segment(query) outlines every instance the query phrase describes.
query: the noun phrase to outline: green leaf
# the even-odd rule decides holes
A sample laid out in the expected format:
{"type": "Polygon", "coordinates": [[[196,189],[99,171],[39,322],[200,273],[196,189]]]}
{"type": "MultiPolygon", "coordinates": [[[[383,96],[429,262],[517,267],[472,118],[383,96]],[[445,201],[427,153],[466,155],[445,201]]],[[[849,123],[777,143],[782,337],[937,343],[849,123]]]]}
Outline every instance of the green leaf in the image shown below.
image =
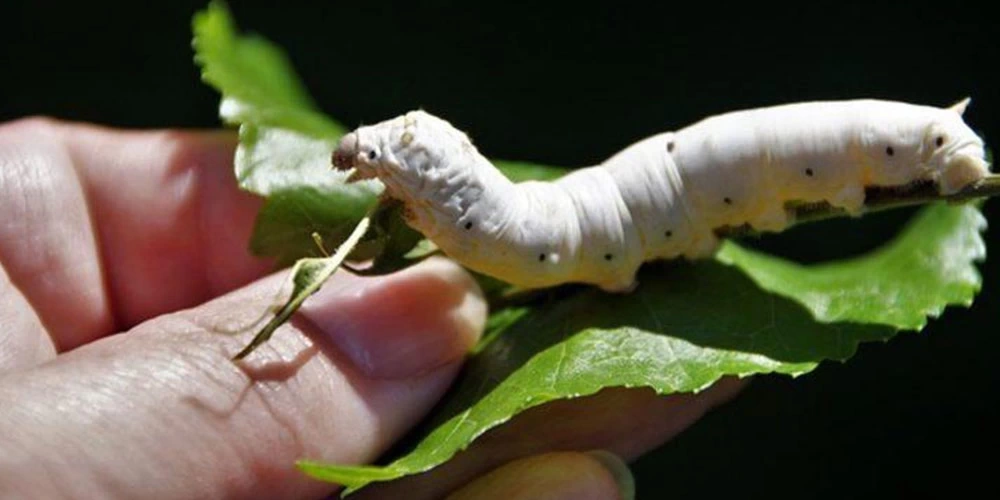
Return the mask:
{"type": "Polygon", "coordinates": [[[986,228],[986,220],[978,210],[971,205],[947,208],[940,205],[922,211],[896,241],[862,258],[811,266],[803,266],[764,254],[750,251],[728,241],[718,255],[718,260],[741,268],[762,288],[800,302],[815,314],[818,320],[824,322],[852,322],[881,324],[904,329],[918,330],[925,326],[927,317],[937,317],[950,304],[969,306],[981,287],[981,275],[969,262],[985,260],[986,249],[979,232],[986,228]],[[955,231],[954,227],[965,227],[968,231],[955,231]]]}
{"type": "Polygon", "coordinates": [[[567,173],[569,169],[543,165],[526,162],[519,162],[503,160],[493,160],[495,165],[506,177],[515,182],[521,182],[529,180],[546,181],[555,179],[567,173]]]}
{"type": "MultiPolygon", "coordinates": [[[[276,192],[267,198],[256,220],[250,250],[255,254],[275,257],[280,268],[303,258],[323,256],[321,252],[312,235],[317,233],[325,244],[334,245],[344,241],[356,223],[374,203],[376,199],[357,193],[334,188],[320,189],[301,188],[292,190],[276,192]]],[[[364,242],[351,256],[351,260],[365,260],[378,254],[383,246],[378,241],[364,242]]]]}
{"type": "Polygon", "coordinates": [[[336,137],[344,133],[344,127],[319,112],[284,53],[275,45],[263,38],[253,35],[240,36],[237,32],[228,10],[222,2],[212,2],[205,10],[196,14],[192,21],[195,62],[202,67],[202,79],[223,94],[219,113],[227,123],[238,124],[250,123],[260,126],[267,126],[292,130],[317,138],[336,137]]]}
{"type": "MultiPolygon", "coordinates": [[[[195,60],[202,68],[203,79],[222,93],[221,116],[226,122],[240,125],[240,138],[234,161],[236,178],[242,189],[266,197],[266,201],[257,218],[250,246],[253,254],[276,257],[278,265],[287,265],[302,257],[318,257],[319,251],[312,237],[313,232],[332,245],[342,242],[376,200],[383,187],[376,180],[345,185],[346,174],[331,170],[330,155],[345,128],[322,114],[316,107],[281,50],[261,37],[238,34],[228,11],[222,3],[213,2],[193,19],[195,60]]],[[[352,255],[353,259],[371,258],[384,246],[384,242],[370,241],[362,244],[352,255]]]]}
{"type": "MultiPolygon", "coordinates": [[[[201,66],[203,79],[222,94],[221,117],[229,123],[240,125],[240,140],[235,160],[236,174],[241,188],[262,195],[294,188],[342,185],[344,177],[331,174],[330,155],[345,128],[317,110],[286,58],[278,48],[263,38],[237,34],[228,11],[221,3],[213,2],[206,10],[196,14],[193,21],[195,60],[201,66]]],[[[362,191],[373,191],[370,184],[356,188],[362,191]]]]}
{"type": "Polygon", "coordinates": [[[374,223],[379,229],[378,240],[383,243],[378,250],[370,267],[355,272],[364,275],[378,275],[390,273],[409,266],[433,254],[434,251],[421,252],[416,255],[412,252],[424,239],[423,235],[406,224],[403,217],[404,205],[397,200],[386,200],[381,203],[379,209],[373,216],[374,223]]]}
{"type": "MultiPolygon", "coordinates": [[[[276,257],[279,265],[289,265],[299,258],[319,256],[319,251],[311,235],[317,232],[327,244],[336,245],[343,241],[361,218],[375,203],[383,185],[375,181],[364,181],[352,184],[345,184],[346,173],[330,169],[329,156],[333,148],[332,141],[325,141],[282,129],[261,128],[245,123],[240,130],[240,144],[235,158],[237,177],[245,189],[268,196],[257,218],[251,243],[251,250],[254,254],[276,257]]],[[[379,241],[367,248],[363,246],[350,256],[355,260],[369,258],[375,255],[381,247],[379,241]]]]}
{"type": "Polygon", "coordinates": [[[336,139],[317,139],[296,131],[270,127],[260,127],[252,123],[244,123],[240,129],[239,145],[234,159],[236,176],[241,188],[264,196],[279,191],[287,191],[302,187],[340,188],[362,192],[378,193],[381,185],[373,181],[358,183],[354,187],[345,184],[346,174],[332,169],[330,156],[336,145],[336,139]]]}
{"type": "Polygon", "coordinates": [[[662,394],[697,392],[726,375],[744,376],[771,372],[798,375],[811,371],[822,360],[847,360],[855,351],[859,342],[889,339],[899,329],[917,329],[913,314],[936,313],[947,305],[968,305],[980,281],[973,263],[983,257],[982,218],[975,207],[938,205],[929,208],[885,248],[855,259],[814,266],[800,266],[728,243],[717,261],[660,263],[646,266],[639,277],[641,285],[632,295],[609,295],[592,288],[572,287],[558,290],[569,296],[505,314],[491,323],[503,333],[487,332],[487,344],[473,355],[461,380],[436,417],[437,425],[421,438],[415,450],[384,467],[354,467],[303,461],[298,466],[312,477],[345,485],[352,491],[374,481],[383,481],[425,471],[446,461],[482,434],[528,408],[554,400],[590,395],[606,387],[649,387],[662,394]],[[900,314],[899,309],[913,307],[919,311],[900,314]],[[831,302],[842,312],[831,315],[831,302]],[[858,280],[873,286],[853,285],[858,280]],[[846,296],[840,285],[849,284],[846,296]],[[895,258],[900,265],[886,265],[895,258]],[[761,281],[772,294],[756,284],[761,281]]]}

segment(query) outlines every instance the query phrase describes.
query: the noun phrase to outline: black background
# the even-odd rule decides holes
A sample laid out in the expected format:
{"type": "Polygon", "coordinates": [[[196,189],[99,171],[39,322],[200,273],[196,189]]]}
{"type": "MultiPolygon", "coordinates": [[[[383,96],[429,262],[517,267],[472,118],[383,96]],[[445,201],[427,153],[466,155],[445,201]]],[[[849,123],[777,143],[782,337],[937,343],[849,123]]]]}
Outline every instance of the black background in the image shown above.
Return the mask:
{"type": "MultiPolygon", "coordinates": [[[[488,156],[573,166],[595,163],[636,139],[723,111],[803,100],[873,97],[945,106],[969,94],[975,99],[965,119],[988,139],[999,138],[995,30],[985,14],[958,2],[886,6],[804,3],[773,8],[749,3],[738,9],[710,2],[661,5],[653,10],[620,1],[598,5],[522,6],[498,2],[472,6],[442,0],[421,5],[356,0],[352,2],[231,2],[238,23],[284,45],[321,107],[348,126],[379,121],[418,106],[441,115],[469,133],[488,156]]],[[[997,327],[1000,323],[1000,273],[995,261],[984,265],[984,290],[971,310],[951,309],[920,334],[904,333],[886,345],[865,345],[849,364],[827,363],[803,378],[760,377],[743,395],[664,447],[634,463],[640,499],[659,496],[842,497],[901,496],[993,485],[997,411],[997,327]]],[[[189,21],[201,2],[4,2],[0,10],[0,119],[40,114],[128,127],[216,127],[217,94],[201,83],[191,61],[189,21]]],[[[895,212],[858,221],[838,221],[804,227],[754,243],[804,262],[845,255],[873,248],[907,215],[895,212]]],[[[988,219],[1000,220],[995,203],[985,205],[988,219]]],[[[993,248],[1000,248],[999,232],[986,235],[993,248]]]]}

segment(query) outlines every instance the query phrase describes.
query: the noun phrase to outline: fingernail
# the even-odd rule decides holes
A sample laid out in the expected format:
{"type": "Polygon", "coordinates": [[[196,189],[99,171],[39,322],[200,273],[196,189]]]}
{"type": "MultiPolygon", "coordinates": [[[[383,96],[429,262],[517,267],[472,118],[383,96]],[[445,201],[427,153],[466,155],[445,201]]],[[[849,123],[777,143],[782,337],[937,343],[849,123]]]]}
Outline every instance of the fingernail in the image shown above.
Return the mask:
{"type": "Polygon", "coordinates": [[[635,498],[635,487],[634,478],[627,464],[618,456],[610,452],[602,450],[594,450],[587,453],[604,467],[610,474],[617,485],[621,500],[631,500],[635,498]]]}
{"type": "Polygon", "coordinates": [[[378,379],[398,379],[420,376],[462,358],[480,337],[486,319],[487,305],[480,289],[472,277],[456,264],[444,258],[432,258],[392,275],[370,278],[355,278],[346,285],[317,293],[301,310],[366,377],[378,379]]]}

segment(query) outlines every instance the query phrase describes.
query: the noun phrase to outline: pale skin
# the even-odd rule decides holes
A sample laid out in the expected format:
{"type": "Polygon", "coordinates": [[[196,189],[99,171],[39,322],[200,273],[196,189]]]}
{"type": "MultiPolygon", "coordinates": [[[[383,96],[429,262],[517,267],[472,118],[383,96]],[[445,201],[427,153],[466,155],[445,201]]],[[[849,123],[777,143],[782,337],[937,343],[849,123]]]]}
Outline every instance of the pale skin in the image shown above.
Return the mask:
{"type": "MultiPolygon", "coordinates": [[[[31,118],[0,126],[0,443],[0,497],[320,498],[336,492],[338,486],[311,480],[293,467],[299,457],[345,463],[368,463],[378,457],[426,414],[452,382],[468,349],[480,336],[487,309],[473,280],[458,266],[439,258],[387,277],[361,278],[340,272],[266,345],[238,364],[229,360],[254,332],[248,325],[275,302],[275,294],[287,277],[283,272],[268,276],[272,263],[248,255],[246,248],[259,200],[236,189],[230,172],[235,137],[231,133],[162,131],[131,132],[31,118]]],[[[543,406],[484,436],[472,448],[433,472],[365,490],[361,497],[435,498],[451,493],[460,498],[589,498],[619,498],[622,473],[605,454],[585,454],[582,450],[604,449],[629,460],[664,442],[736,392],[741,383],[727,380],[700,394],[663,398],[643,390],[607,390],[593,397],[543,406]]]]}

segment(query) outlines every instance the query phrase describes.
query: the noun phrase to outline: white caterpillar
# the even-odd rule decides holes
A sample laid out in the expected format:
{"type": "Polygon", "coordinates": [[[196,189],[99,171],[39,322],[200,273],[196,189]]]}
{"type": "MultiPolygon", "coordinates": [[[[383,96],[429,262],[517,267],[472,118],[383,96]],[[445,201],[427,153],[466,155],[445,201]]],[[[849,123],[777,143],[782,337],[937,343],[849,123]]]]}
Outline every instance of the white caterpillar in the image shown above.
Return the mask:
{"type": "Polygon", "coordinates": [[[345,135],[334,153],[334,164],[341,169],[355,168],[351,180],[377,177],[385,183],[388,195],[405,202],[408,222],[447,254],[469,268],[524,287],[543,287],[569,282],[593,283],[608,291],[627,291],[634,287],[636,271],[644,261],[661,258],[709,256],[719,245],[714,228],[747,224],[760,231],[781,231],[791,223],[787,202],[827,202],[857,215],[863,207],[866,186],[902,186],[918,180],[935,180],[941,194],[953,193],[989,174],[982,141],[961,119],[969,99],[945,109],[878,100],[802,103],[722,114],[677,131],[659,134],[634,144],[598,166],[577,170],[553,182],[511,183],[476,149],[465,135],[445,121],[419,110],[345,135]]]}

